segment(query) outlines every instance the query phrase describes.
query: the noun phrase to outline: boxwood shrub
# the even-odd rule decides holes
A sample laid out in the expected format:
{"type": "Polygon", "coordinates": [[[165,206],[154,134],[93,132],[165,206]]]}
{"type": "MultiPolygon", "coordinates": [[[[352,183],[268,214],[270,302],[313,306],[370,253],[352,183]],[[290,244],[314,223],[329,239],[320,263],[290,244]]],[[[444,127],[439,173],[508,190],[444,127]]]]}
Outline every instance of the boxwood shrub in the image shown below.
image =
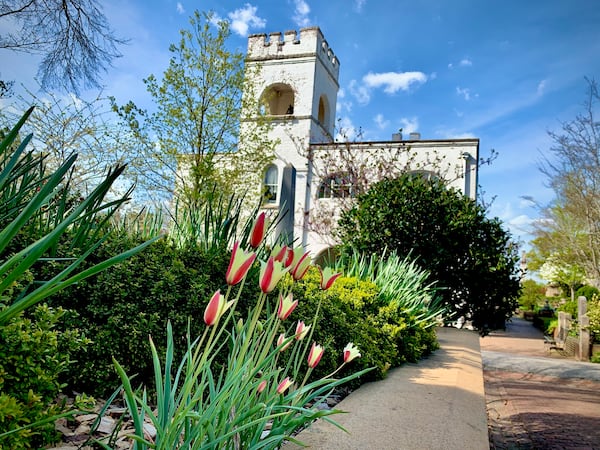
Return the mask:
{"type": "MultiPolygon", "coordinates": [[[[207,252],[199,248],[176,248],[165,239],[154,243],[143,252],[57,296],[54,301],[66,308],[75,310],[80,314],[69,325],[84,331],[92,343],[77,355],[78,364],[72,365],[66,380],[71,389],[102,397],[113,391],[119,383],[110,358],[115,357],[128,373],[136,373],[136,382],[151,385],[153,375],[148,338],[150,334],[162,354],[166,340],[166,323],[169,319],[180,345],[176,346],[179,354],[183,353],[188,319],[194,336],[200,334],[204,326],[202,318],[206,304],[216,289],[226,288],[224,275],[229,261],[229,250],[222,248],[207,252]]],[[[342,374],[368,367],[376,368],[353,385],[382,378],[388,369],[407,361],[416,361],[435,347],[435,333],[414,325],[410,318],[387,310],[378,303],[377,288],[374,284],[351,277],[340,277],[327,292],[319,288],[320,274],[314,267],[301,282],[295,283],[293,290],[300,304],[285,324],[290,330],[299,319],[310,325],[320,302],[320,318],[315,325],[313,339],[326,347],[326,351],[314,374],[321,377],[335,370],[342,361],[342,349],[349,342],[356,343],[363,356],[345,368],[342,374]]],[[[242,318],[258,296],[258,263],[249,275],[236,313],[242,318]]],[[[130,236],[118,236],[110,239],[94,256],[93,260],[135,245],[130,236]]],[[[276,294],[270,294],[271,309],[276,307],[276,294]]]]}

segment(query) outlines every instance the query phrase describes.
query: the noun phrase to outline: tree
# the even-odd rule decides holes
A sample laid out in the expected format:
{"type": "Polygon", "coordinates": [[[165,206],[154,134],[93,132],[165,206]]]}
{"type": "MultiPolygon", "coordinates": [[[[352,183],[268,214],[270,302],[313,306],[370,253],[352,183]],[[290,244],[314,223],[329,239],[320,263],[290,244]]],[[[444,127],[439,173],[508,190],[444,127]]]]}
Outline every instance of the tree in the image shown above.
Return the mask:
{"type": "Polygon", "coordinates": [[[583,269],[589,282],[596,287],[600,287],[600,123],[597,119],[600,96],[596,82],[588,79],[588,90],[583,113],[578,115],[571,121],[563,123],[561,133],[548,132],[553,141],[549,155],[539,169],[548,177],[548,185],[554,190],[555,200],[542,210],[544,219],[538,222],[534,230],[533,250],[530,256],[533,261],[537,261],[540,267],[548,257],[558,258],[563,264],[576,265],[583,269]]]}
{"type": "MultiPolygon", "coordinates": [[[[122,148],[127,137],[123,128],[114,123],[108,101],[100,95],[88,102],[73,95],[64,96],[51,93],[38,94],[25,89],[25,94],[17,97],[10,107],[0,111],[0,129],[18,120],[23,111],[27,110],[31,104],[37,105],[22,128],[22,132],[33,135],[32,142],[35,151],[44,155],[47,171],[55,170],[74,154],[78,154],[78,164],[73,166],[69,178],[71,192],[86,195],[105,175],[105,168],[124,163],[122,148]]],[[[121,180],[116,186],[112,186],[111,191],[127,189],[134,182],[121,180]]]]}
{"type": "Polygon", "coordinates": [[[584,283],[585,279],[585,273],[583,269],[575,264],[570,264],[561,259],[559,255],[551,255],[545,260],[544,264],[540,267],[539,272],[540,276],[545,280],[552,283],[557,283],[564,286],[567,286],[570,292],[571,301],[575,301],[575,295],[576,289],[584,283]]]}
{"type": "MultiPolygon", "coordinates": [[[[229,24],[223,20],[215,25],[212,14],[202,14],[197,11],[190,19],[191,30],[180,30],[181,40],[168,48],[173,55],[161,81],[151,74],[144,82],[156,106],[154,113],[141,109],[132,102],[119,106],[113,98],[113,109],[119,114],[131,131],[133,138],[131,159],[141,185],[163,198],[170,198],[176,188],[181,199],[188,205],[200,203],[209,198],[216,185],[219,192],[241,191],[245,177],[257,176],[272,157],[272,144],[266,140],[268,124],[263,120],[247,121],[241,115],[244,111],[255,114],[259,109],[252,87],[244,79],[244,56],[240,51],[230,52],[226,49],[226,42],[230,34],[229,24]],[[239,127],[242,121],[248,126],[239,127]]],[[[257,178],[255,185],[261,186],[257,178]]]]}
{"type": "Polygon", "coordinates": [[[30,53],[41,54],[43,58],[39,67],[38,75],[44,88],[59,88],[77,93],[81,88],[100,87],[100,74],[106,71],[114,58],[121,56],[116,47],[123,43],[110,28],[98,2],[91,0],[0,0],[0,22],[5,30],[16,27],[16,31],[7,31],[0,34],[0,49],[5,49],[30,53]]]}
{"type": "Polygon", "coordinates": [[[541,304],[545,297],[545,286],[539,283],[532,279],[524,279],[521,283],[522,290],[519,299],[519,305],[522,310],[527,310],[532,311],[541,304]]]}
{"type": "Polygon", "coordinates": [[[339,225],[339,236],[345,248],[353,248],[368,254],[395,251],[401,256],[412,255],[422,267],[430,272],[431,281],[437,281],[437,285],[443,288],[440,293],[447,308],[458,318],[462,317],[470,321],[484,336],[489,330],[504,327],[506,319],[510,318],[517,305],[517,299],[520,291],[517,247],[498,219],[488,219],[483,208],[456,190],[446,188],[441,180],[427,180],[420,176],[404,175],[395,179],[385,179],[373,185],[366,193],[359,196],[356,206],[342,215],[339,225]]]}

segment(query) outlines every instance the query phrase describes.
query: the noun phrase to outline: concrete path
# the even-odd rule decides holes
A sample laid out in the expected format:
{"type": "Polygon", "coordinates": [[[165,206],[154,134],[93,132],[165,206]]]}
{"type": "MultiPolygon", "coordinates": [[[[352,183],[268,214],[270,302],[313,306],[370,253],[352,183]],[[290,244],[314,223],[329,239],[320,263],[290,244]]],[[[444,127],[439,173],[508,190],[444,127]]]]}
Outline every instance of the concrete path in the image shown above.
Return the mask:
{"type": "MultiPolygon", "coordinates": [[[[298,435],[298,439],[311,448],[327,450],[345,450],[349,449],[376,450],[448,449],[475,450],[489,449],[488,433],[480,351],[478,334],[472,331],[443,328],[437,330],[441,347],[433,355],[417,364],[409,364],[390,371],[386,379],[378,382],[366,384],[346,397],[337,407],[350,413],[331,416],[341,425],[347,429],[347,434],[327,422],[319,421],[298,435]]],[[[298,449],[295,445],[287,444],[284,449],[298,449]]]]}
{"type": "Polygon", "coordinates": [[[544,347],[543,335],[528,322],[515,318],[507,327],[506,331],[499,331],[481,339],[480,344],[484,370],[485,389],[490,433],[490,448],[497,450],[522,449],[600,449],[600,364],[585,363],[566,358],[556,351],[548,352],[544,347]]]}

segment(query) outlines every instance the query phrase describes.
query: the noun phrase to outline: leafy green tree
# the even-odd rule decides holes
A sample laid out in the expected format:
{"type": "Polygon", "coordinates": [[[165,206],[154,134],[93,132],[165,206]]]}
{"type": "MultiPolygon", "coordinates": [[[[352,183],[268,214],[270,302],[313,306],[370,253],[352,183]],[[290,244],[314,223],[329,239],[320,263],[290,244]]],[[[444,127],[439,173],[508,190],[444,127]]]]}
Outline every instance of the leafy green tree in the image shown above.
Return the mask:
{"type": "Polygon", "coordinates": [[[268,123],[262,120],[245,121],[241,115],[245,110],[255,115],[260,110],[252,86],[245,82],[244,54],[238,51],[228,52],[226,45],[230,32],[229,24],[223,20],[215,25],[212,14],[202,14],[197,11],[190,19],[190,29],[181,31],[181,40],[169,47],[172,57],[161,81],[151,74],[144,82],[156,108],[154,112],[141,109],[132,102],[119,106],[113,98],[113,108],[121,117],[132,132],[131,154],[129,158],[137,172],[139,183],[162,199],[170,198],[176,188],[185,204],[192,205],[210,198],[216,184],[218,193],[228,193],[238,189],[253,174],[257,177],[272,156],[272,144],[266,140],[268,123]]]}
{"type": "Polygon", "coordinates": [[[577,266],[584,270],[588,282],[600,288],[600,122],[597,117],[600,104],[600,95],[597,84],[594,80],[588,80],[588,89],[583,113],[578,114],[574,119],[563,124],[561,132],[549,132],[553,142],[547,159],[540,169],[547,177],[549,186],[554,190],[555,200],[548,206],[542,209],[544,220],[539,221],[534,230],[535,238],[532,242],[533,248],[529,258],[534,264],[531,268],[541,267],[547,258],[551,257],[559,260],[561,264],[577,266]]]}
{"type": "Polygon", "coordinates": [[[386,179],[373,185],[367,192],[359,197],[355,207],[342,215],[339,225],[339,235],[344,246],[366,253],[380,253],[386,250],[395,251],[401,256],[412,255],[422,267],[430,272],[431,281],[437,281],[444,304],[457,318],[462,317],[470,321],[484,335],[491,329],[501,328],[516,308],[519,291],[518,249],[498,219],[487,219],[484,209],[455,190],[447,189],[442,181],[404,175],[395,179],[386,179]]]}
{"type": "Polygon", "coordinates": [[[522,309],[532,311],[541,304],[545,297],[545,287],[541,284],[532,279],[526,279],[522,281],[521,286],[522,287],[521,294],[519,298],[519,304],[522,309]]]}

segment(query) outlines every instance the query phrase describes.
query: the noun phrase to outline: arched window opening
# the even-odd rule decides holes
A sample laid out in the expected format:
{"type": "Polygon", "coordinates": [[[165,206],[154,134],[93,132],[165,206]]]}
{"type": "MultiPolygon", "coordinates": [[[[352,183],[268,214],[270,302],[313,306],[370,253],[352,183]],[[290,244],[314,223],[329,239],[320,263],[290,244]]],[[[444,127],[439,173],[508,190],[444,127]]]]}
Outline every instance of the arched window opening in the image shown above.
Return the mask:
{"type": "Polygon", "coordinates": [[[318,117],[317,117],[320,124],[325,128],[327,128],[328,124],[329,109],[327,100],[325,96],[321,96],[319,100],[318,111],[318,117]]]}
{"type": "Polygon", "coordinates": [[[276,165],[272,164],[267,167],[265,172],[263,188],[263,203],[268,204],[276,204],[277,200],[278,184],[278,169],[276,165]]]}
{"type": "Polygon", "coordinates": [[[333,174],[326,177],[322,182],[319,188],[318,198],[322,199],[325,198],[348,198],[356,196],[355,188],[350,177],[346,174],[333,174]]]}
{"type": "Polygon", "coordinates": [[[286,115],[293,115],[294,111],[295,97],[293,89],[288,85],[280,83],[278,83],[268,87],[262,96],[262,106],[267,114],[275,116],[286,115]]]}

